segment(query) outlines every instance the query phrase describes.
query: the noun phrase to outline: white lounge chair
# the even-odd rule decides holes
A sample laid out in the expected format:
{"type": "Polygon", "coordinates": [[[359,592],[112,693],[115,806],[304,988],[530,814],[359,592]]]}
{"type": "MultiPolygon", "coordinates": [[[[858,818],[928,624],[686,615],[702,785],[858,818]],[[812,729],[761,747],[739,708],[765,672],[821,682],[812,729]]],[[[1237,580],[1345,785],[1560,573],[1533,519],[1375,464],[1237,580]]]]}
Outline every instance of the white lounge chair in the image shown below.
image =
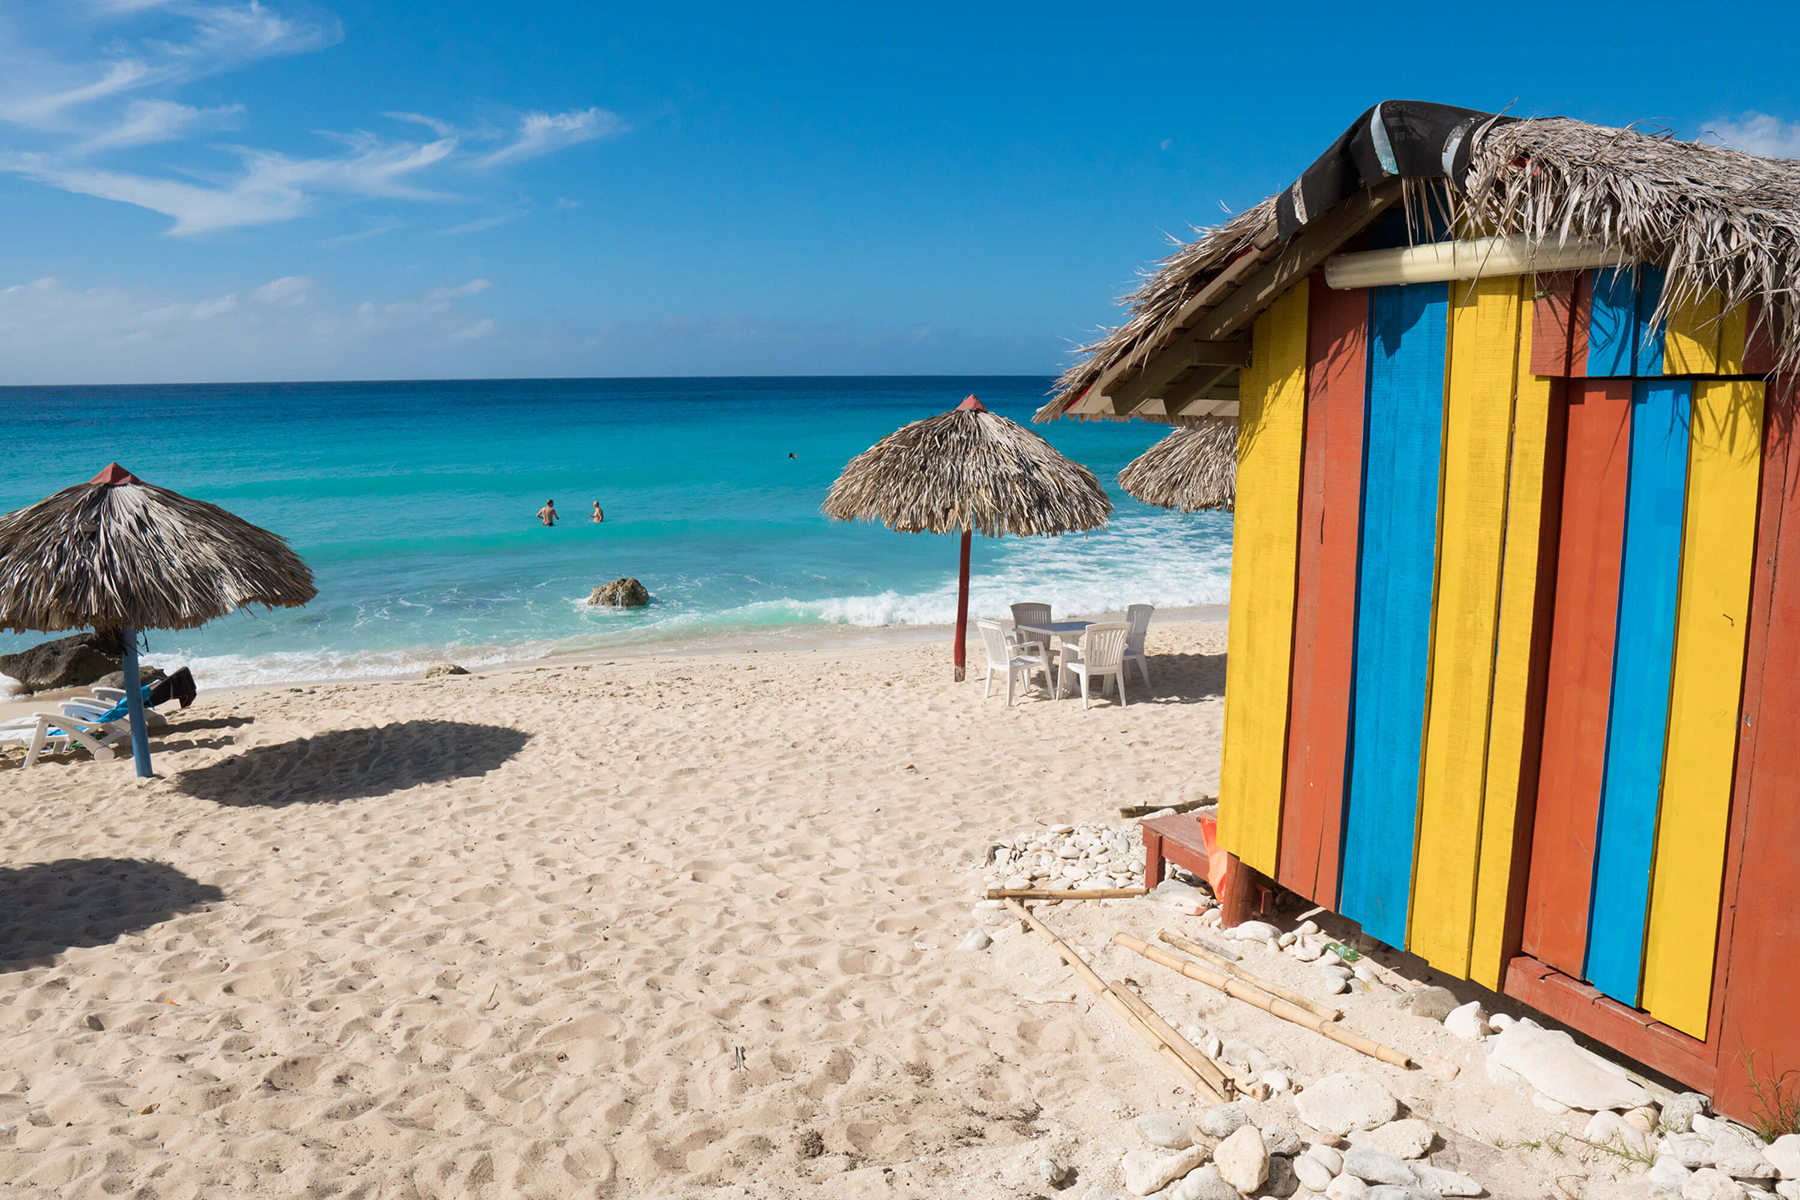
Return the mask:
{"type": "Polygon", "coordinates": [[[1108,679],[1116,682],[1120,705],[1126,704],[1124,677],[1124,654],[1126,637],[1131,627],[1125,623],[1101,623],[1088,626],[1075,647],[1064,643],[1058,677],[1058,695],[1062,694],[1067,684],[1067,676],[1072,673],[1080,677],[1084,712],[1088,706],[1092,680],[1108,679]]]}
{"type": "Polygon", "coordinates": [[[114,757],[114,745],[131,737],[126,721],[98,722],[88,715],[65,713],[38,713],[0,725],[0,748],[18,746],[26,749],[25,768],[33,767],[42,753],[51,750],[87,749],[96,759],[106,760],[114,757]]]}
{"type": "Polygon", "coordinates": [[[994,621],[976,621],[987,657],[987,674],[984,679],[984,699],[991,695],[992,676],[997,673],[1004,675],[1006,682],[1006,700],[1009,708],[1013,699],[1015,680],[1027,688],[1032,674],[1042,674],[1047,691],[1053,684],[1048,658],[1041,643],[1032,641],[1015,644],[1008,642],[1004,628],[994,621]]]}
{"type": "Polygon", "coordinates": [[[1137,664],[1142,675],[1146,689],[1150,689],[1150,679],[1144,647],[1147,628],[1155,607],[1147,604],[1133,604],[1127,608],[1127,622],[1129,626],[1124,652],[1125,661],[1137,664]]]}

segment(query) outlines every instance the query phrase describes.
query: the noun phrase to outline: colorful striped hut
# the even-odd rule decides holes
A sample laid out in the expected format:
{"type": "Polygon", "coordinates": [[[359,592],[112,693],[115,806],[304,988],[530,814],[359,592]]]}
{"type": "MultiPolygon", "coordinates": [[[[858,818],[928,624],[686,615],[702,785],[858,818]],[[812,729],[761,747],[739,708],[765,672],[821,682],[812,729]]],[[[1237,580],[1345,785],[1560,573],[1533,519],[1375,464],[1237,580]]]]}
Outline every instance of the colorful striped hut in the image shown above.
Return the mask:
{"type": "Polygon", "coordinates": [[[1287,189],[1175,253],[1132,299],[1131,320],[1092,347],[1039,415],[1190,423],[1234,417],[1236,514],[1218,844],[1249,868],[1358,922],[1371,936],[1529,1004],[1746,1113],[1754,1106],[1749,1056],[1764,1087],[1800,1059],[1800,695],[1800,452],[1793,423],[1800,267],[1800,163],[1560,119],[1522,120],[1436,105],[1387,101],[1366,113],[1287,189]]]}

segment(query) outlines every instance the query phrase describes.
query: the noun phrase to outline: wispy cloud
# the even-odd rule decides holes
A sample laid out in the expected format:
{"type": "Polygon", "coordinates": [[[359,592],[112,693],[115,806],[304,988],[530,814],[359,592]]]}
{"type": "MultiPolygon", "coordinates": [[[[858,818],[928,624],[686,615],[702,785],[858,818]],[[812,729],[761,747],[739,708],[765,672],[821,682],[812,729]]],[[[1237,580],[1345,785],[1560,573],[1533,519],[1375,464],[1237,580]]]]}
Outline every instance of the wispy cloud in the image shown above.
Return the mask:
{"type": "Polygon", "coordinates": [[[365,229],[346,234],[321,239],[316,243],[322,247],[337,247],[384,235],[404,227],[404,222],[396,221],[384,221],[365,229]]]}
{"type": "Polygon", "coordinates": [[[1702,126],[1703,134],[1710,135],[1730,147],[1757,155],[1785,158],[1800,158],[1800,122],[1784,121],[1771,115],[1752,111],[1741,114],[1735,119],[1712,122],[1702,126]]]}
{"type": "Polygon", "coordinates": [[[536,157],[570,146],[624,132],[628,126],[617,113],[594,107],[557,114],[530,112],[522,116],[516,136],[510,143],[477,159],[477,165],[488,168],[536,157]]]}
{"type": "MultiPolygon", "coordinates": [[[[189,235],[288,221],[319,211],[325,195],[454,204],[462,198],[428,182],[435,168],[453,160],[488,168],[521,162],[625,129],[620,117],[601,108],[524,114],[507,135],[484,126],[469,133],[436,116],[399,109],[384,116],[431,132],[432,138],[386,138],[362,131],[322,134],[343,146],[337,153],[309,155],[252,146],[195,146],[187,157],[148,167],[142,149],[174,145],[240,122],[246,111],[238,103],[199,108],[174,97],[180,86],[267,58],[316,50],[342,37],[335,17],[297,17],[258,0],[91,0],[79,10],[87,19],[70,19],[71,6],[48,5],[34,12],[38,20],[63,23],[37,41],[62,46],[88,39],[88,53],[58,56],[9,31],[8,44],[0,44],[0,121],[25,135],[0,154],[0,170],[68,191],[138,206],[171,217],[170,234],[189,235]],[[108,163],[107,155],[140,150],[123,168],[108,163]],[[235,158],[221,168],[194,156],[201,153],[235,158]]],[[[522,210],[474,219],[438,232],[445,235],[493,227],[523,215],[522,210]]],[[[340,245],[394,228],[391,224],[326,240],[340,245]]]]}
{"type": "Polygon", "coordinates": [[[472,220],[434,231],[428,236],[441,237],[463,235],[483,231],[513,222],[526,215],[524,210],[492,215],[472,220]]]}

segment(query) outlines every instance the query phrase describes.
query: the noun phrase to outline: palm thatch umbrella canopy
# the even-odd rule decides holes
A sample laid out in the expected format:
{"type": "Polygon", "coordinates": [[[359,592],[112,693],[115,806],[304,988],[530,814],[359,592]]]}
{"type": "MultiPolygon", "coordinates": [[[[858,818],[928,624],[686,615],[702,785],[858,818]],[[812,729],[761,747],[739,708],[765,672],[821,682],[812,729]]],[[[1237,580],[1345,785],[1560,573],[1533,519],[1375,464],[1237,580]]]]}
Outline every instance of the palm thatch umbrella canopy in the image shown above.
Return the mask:
{"type": "Polygon", "coordinates": [[[0,516],[0,627],[14,632],[120,629],[134,746],[140,776],[150,775],[139,689],[135,630],[192,628],[251,603],[280,608],[304,605],[316,595],[310,570],[281,537],[253,525],[216,506],[144,483],[115,462],[85,484],[69,487],[29,507],[0,516]]]}
{"type": "Polygon", "coordinates": [[[898,532],[962,533],[954,656],[954,679],[964,679],[971,537],[976,530],[985,535],[1055,535],[1103,526],[1113,507],[1092,471],[1057,452],[1043,437],[988,410],[971,394],[954,410],[904,426],[850,461],[832,486],[822,508],[834,520],[875,520],[898,532]]]}
{"type": "Polygon", "coordinates": [[[1191,427],[1179,427],[1126,466],[1118,476],[1122,488],[1141,501],[1185,512],[1209,510],[1232,512],[1235,508],[1235,476],[1237,445],[1237,423],[1234,419],[1213,417],[1191,427]]]}

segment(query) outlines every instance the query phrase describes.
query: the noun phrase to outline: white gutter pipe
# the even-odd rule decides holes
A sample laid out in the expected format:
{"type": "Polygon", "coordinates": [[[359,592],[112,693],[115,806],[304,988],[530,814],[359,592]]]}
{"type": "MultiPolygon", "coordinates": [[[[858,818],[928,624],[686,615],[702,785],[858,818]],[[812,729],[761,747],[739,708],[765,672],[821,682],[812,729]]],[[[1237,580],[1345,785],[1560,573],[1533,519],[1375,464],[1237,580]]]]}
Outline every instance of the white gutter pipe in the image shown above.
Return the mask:
{"type": "Polygon", "coordinates": [[[1533,246],[1525,235],[1434,243],[1410,247],[1339,254],[1324,261],[1325,280],[1332,289],[1343,289],[1471,279],[1481,277],[1621,266],[1627,263],[1622,251],[1592,242],[1572,240],[1559,245],[1546,243],[1533,246]]]}

